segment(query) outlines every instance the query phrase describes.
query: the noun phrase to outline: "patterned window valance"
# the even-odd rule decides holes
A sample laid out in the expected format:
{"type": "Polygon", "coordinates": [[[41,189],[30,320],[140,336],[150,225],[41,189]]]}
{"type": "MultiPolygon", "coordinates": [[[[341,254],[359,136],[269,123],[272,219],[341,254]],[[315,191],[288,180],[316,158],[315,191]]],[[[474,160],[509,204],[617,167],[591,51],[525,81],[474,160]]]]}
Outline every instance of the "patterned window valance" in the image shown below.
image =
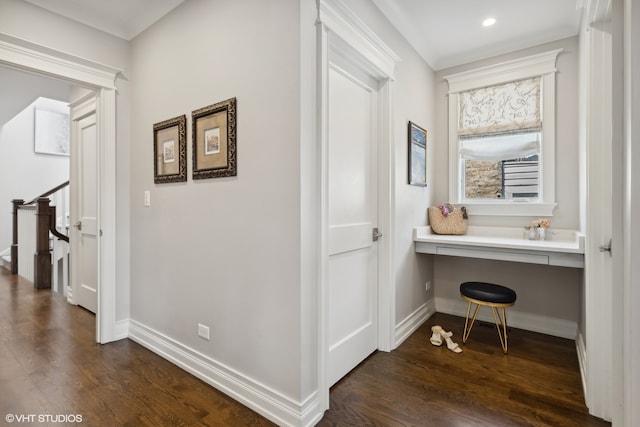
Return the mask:
{"type": "Polygon", "coordinates": [[[459,117],[459,136],[469,135],[488,134],[539,128],[541,124],[541,77],[536,77],[494,86],[460,92],[459,101],[460,112],[459,117]]]}

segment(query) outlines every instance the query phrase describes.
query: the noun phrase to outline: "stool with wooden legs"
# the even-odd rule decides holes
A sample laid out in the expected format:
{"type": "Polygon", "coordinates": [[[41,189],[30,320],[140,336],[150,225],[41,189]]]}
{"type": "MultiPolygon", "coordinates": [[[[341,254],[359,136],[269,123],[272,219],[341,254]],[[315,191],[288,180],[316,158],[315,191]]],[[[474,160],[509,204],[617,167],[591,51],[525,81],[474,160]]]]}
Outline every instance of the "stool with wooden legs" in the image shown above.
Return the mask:
{"type": "Polygon", "coordinates": [[[506,308],[514,305],[517,295],[512,289],[502,286],[494,284],[481,282],[465,282],[460,285],[460,293],[462,298],[468,301],[468,306],[463,336],[463,343],[466,343],[477,316],[478,312],[480,306],[487,306],[491,308],[503,351],[506,355],[508,349],[507,342],[507,329],[506,308]],[[471,320],[469,323],[472,304],[476,304],[475,310],[471,320]],[[499,309],[502,309],[502,316],[500,316],[499,309]]]}

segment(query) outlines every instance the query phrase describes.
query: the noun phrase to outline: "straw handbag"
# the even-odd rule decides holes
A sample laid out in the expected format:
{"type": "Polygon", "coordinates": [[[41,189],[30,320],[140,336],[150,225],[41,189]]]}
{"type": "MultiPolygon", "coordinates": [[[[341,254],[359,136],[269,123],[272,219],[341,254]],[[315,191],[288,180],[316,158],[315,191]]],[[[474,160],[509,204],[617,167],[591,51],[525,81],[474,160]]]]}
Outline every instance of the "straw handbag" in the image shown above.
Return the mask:
{"type": "Polygon", "coordinates": [[[456,208],[449,204],[433,207],[428,207],[428,213],[429,221],[432,231],[437,234],[450,235],[462,235],[466,233],[467,229],[468,215],[467,217],[466,207],[456,208]]]}

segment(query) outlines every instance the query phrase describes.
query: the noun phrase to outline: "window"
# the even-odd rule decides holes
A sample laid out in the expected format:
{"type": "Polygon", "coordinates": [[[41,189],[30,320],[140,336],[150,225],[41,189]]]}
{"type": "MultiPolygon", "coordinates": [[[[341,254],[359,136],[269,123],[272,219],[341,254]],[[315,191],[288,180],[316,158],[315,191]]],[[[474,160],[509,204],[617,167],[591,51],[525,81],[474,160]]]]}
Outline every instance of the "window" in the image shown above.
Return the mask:
{"type": "Polygon", "coordinates": [[[450,202],[467,205],[472,215],[533,215],[550,216],[556,206],[554,198],[554,150],[555,62],[560,50],[550,52],[444,77],[449,83],[449,174],[450,202]]]}
{"type": "Polygon", "coordinates": [[[462,176],[460,180],[463,188],[463,202],[470,200],[497,199],[520,199],[520,201],[539,201],[540,192],[539,185],[541,172],[539,168],[540,147],[539,142],[541,132],[530,132],[503,136],[468,139],[460,139],[462,165],[461,170],[462,176]],[[493,146],[504,152],[498,154],[493,146]]]}
{"type": "Polygon", "coordinates": [[[517,198],[538,201],[540,174],[538,159],[540,155],[540,139],[542,127],[540,111],[541,103],[540,78],[536,77],[483,88],[466,91],[459,94],[459,104],[458,143],[460,159],[463,163],[461,170],[462,200],[503,199],[513,199],[517,198]]]}

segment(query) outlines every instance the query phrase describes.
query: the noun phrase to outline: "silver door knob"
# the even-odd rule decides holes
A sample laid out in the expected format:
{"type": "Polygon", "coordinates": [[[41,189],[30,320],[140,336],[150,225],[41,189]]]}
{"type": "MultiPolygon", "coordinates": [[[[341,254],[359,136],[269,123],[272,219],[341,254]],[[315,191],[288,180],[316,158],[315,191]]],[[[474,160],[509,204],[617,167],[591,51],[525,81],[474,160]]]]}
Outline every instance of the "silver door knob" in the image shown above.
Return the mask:
{"type": "Polygon", "coordinates": [[[599,246],[599,251],[602,252],[607,252],[611,253],[612,252],[611,243],[611,239],[608,244],[609,245],[603,245],[599,246]]]}
{"type": "Polygon", "coordinates": [[[379,238],[383,236],[383,234],[379,232],[379,230],[377,227],[372,229],[372,239],[374,242],[378,240],[379,238]]]}

